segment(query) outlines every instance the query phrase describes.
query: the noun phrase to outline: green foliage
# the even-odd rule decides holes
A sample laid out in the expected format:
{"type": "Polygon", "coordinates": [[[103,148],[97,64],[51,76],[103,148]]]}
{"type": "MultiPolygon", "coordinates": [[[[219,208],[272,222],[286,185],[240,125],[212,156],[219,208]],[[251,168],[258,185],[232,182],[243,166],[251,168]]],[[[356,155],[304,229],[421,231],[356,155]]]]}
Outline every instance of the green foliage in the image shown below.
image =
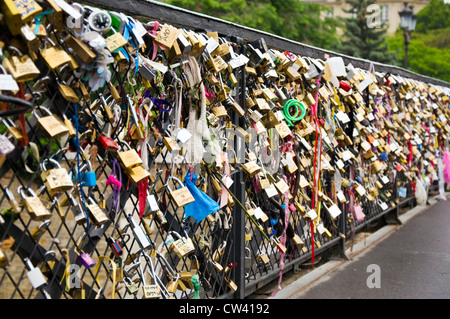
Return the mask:
{"type": "Polygon", "coordinates": [[[450,13],[450,3],[444,3],[444,0],[431,0],[429,4],[422,9],[417,15],[417,22],[415,31],[420,33],[424,33],[429,30],[443,29],[450,27],[450,21],[449,17],[450,13]]]}
{"type": "MultiPolygon", "coordinates": [[[[415,31],[411,33],[411,39],[408,52],[408,67],[411,71],[450,82],[450,39],[448,35],[450,32],[450,19],[448,18],[450,13],[450,4],[446,4],[443,0],[431,0],[428,5],[417,13],[417,23],[415,31]]],[[[397,54],[397,65],[403,66],[404,56],[404,40],[402,31],[398,29],[394,36],[388,39],[389,44],[395,54],[397,54]]]]}
{"type": "Polygon", "coordinates": [[[339,41],[336,29],[341,25],[337,20],[328,18],[321,18],[321,13],[330,10],[315,4],[307,3],[296,0],[266,0],[255,2],[240,0],[228,0],[224,1],[216,0],[202,0],[198,1],[190,0],[164,0],[163,2],[192,11],[201,13],[216,17],[245,26],[277,35],[293,40],[319,47],[325,49],[333,50],[339,45],[339,41]]]}
{"type": "MultiPolygon", "coordinates": [[[[450,45],[448,39],[448,35],[450,31],[450,27],[448,28],[439,30],[435,30],[425,33],[412,33],[411,41],[409,45],[408,58],[408,69],[414,72],[432,77],[441,79],[450,82],[450,45]]],[[[393,37],[388,39],[389,44],[393,51],[397,54],[398,60],[397,65],[403,66],[404,54],[404,41],[402,31],[398,30],[393,37]]]]}
{"type": "Polygon", "coordinates": [[[380,24],[375,27],[368,22],[372,22],[371,17],[373,12],[370,8],[371,5],[376,4],[377,0],[347,0],[346,2],[350,5],[350,9],[345,12],[350,13],[355,13],[355,15],[348,18],[343,18],[342,21],[344,22],[345,26],[342,43],[338,51],[351,56],[358,57],[378,62],[392,64],[396,56],[389,52],[389,47],[385,39],[387,25],[380,24]]]}

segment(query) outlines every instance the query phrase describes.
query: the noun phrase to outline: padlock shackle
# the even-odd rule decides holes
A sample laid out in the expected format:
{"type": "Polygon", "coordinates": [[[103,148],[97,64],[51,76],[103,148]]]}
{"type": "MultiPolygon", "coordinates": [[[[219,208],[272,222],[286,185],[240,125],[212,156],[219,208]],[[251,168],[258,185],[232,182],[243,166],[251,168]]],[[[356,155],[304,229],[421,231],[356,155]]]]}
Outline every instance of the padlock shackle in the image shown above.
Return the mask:
{"type": "Polygon", "coordinates": [[[39,105],[32,111],[34,112],[32,112],[34,116],[38,119],[40,119],[40,115],[39,117],[36,113],[37,108],[38,109],[42,111],[43,110],[50,116],[54,114],[52,113],[51,112],[48,108],[41,105],[39,105]]]}
{"type": "Polygon", "coordinates": [[[178,238],[176,239],[181,239],[184,243],[184,239],[183,238],[178,232],[174,231],[170,231],[168,232],[170,235],[175,234],[175,236],[178,238]]]}
{"type": "Polygon", "coordinates": [[[177,274],[178,276],[180,275],[176,273],[170,265],[166,259],[160,252],[156,251],[156,255],[159,261],[160,260],[162,259],[161,265],[162,264],[164,270],[168,270],[170,276],[174,278],[176,278],[177,274]]]}
{"type": "MultiPolygon", "coordinates": [[[[170,295],[169,291],[166,288],[164,284],[160,278],[155,274],[154,267],[152,259],[148,255],[147,253],[142,252],[141,255],[143,255],[146,260],[148,261],[150,269],[148,271],[153,280],[155,285],[156,284],[159,288],[161,292],[162,291],[165,298],[168,298],[170,295]]],[[[141,273],[144,285],[145,285],[145,282],[144,275],[142,271],[141,266],[139,266],[141,273]]]]}
{"type": "Polygon", "coordinates": [[[46,172],[47,170],[46,164],[47,165],[49,163],[53,164],[56,168],[61,168],[61,164],[60,166],[59,162],[52,158],[45,158],[40,164],[40,166],[43,172],[46,172]]]}
{"type": "Polygon", "coordinates": [[[122,140],[119,140],[118,143],[120,145],[124,145],[129,149],[127,150],[131,150],[132,149],[130,145],[126,141],[122,140]]]}
{"type": "Polygon", "coordinates": [[[17,192],[19,193],[22,198],[26,198],[25,197],[23,193],[26,191],[33,197],[37,197],[36,193],[31,189],[30,188],[26,188],[21,185],[19,186],[18,187],[17,192]]]}
{"type": "Polygon", "coordinates": [[[18,55],[16,56],[22,57],[23,55],[23,54],[17,47],[10,45],[9,45],[7,50],[9,51],[13,51],[18,55]]]}
{"type": "Polygon", "coordinates": [[[185,187],[185,186],[181,180],[171,174],[167,179],[166,184],[165,182],[165,187],[170,191],[168,192],[172,192],[172,190],[169,185],[169,181],[171,180],[175,180],[181,187],[185,187]]]}

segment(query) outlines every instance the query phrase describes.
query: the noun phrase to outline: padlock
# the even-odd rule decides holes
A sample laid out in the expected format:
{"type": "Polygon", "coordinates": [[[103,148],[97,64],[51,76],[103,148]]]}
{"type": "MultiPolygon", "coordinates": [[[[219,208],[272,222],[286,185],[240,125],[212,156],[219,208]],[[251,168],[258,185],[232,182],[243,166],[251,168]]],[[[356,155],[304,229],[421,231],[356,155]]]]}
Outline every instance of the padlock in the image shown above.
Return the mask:
{"type": "Polygon", "coordinates": [[[32,220],[37,221],[42,221],[51,218],[52,214],[42,202],[40,198],[36,196],[36,195],[32,189],[28,188],[25,189],[21,184],[17,190],[21,197],[24,205],[26,209],[32,220]],[[27,192],[30,196],[26,196],[25,192],[27,192]]]}
{"type": "Polygon", "coordinates": [[[56,192],[63,192],[71,190],[74,186],[71,178],[66,169],[61,167],[59,163],[55,160],[51,158],[45,158],[40,164],[42,172],[41,174],[41,178],[50,194],[54,194],[56,192]],[[48,164],[50,164],[54,167],[48,170],[48,164]]]}
{"type": "Polygon", "coordinates": [[[145,250],[145,249],[149,248],[152,244],[151,244],[150,240],[142,229],[134,220],[131,215],[127,214],[126,217],[128,221],[130,226],[132,227],[132,231],[135,238],[141,248],[145,250]]]}
{"type": "Polygon", "coordinates": [[[51,220],[44,220],[37,228],[32,231],[30,236],[37,242],[38,242],[40,237],[47,231],[49,226],[51,222],[51,220]]]}
{"type": "Polygon", "coordinates": [[[22,211],[22,207],[20,205],[17,201],[14,195],[11,191],[6,185],[3,189],[6,196],[11,206],[11,207],[16,214],[18,214],[22,211]]]}
{"type": "Polygon", "coordinates": [[[97,138],[97,140],[102,148],[110,152],[117,152],[119,149],[119,147],[115,141],[111,138],[107,136],[103,135],[99,135],[97,138]]]}
{"type": "Polygon", "coordinates": [[[262,253],[258,253],[258,260],[260,260],[263,264],[264,265],[268,264],[270,262],[270,258],[266,255],[268,254],[262,253]]]}
{"type": "Polygon", "coordinates": [[[326,209],[330,215],[330,216],[332,219],[336,219],[342,212],[336,204],[334,204],[330,199],[330,204],[332,204],[328,207],[324,202],[323,204],[326,209]]]}
{"type": "Polygon", "coordinates": [[[118,258],[123,255],[123,250],[122,248],[117,241],[115,241],[112,237],[108,237],[107,241],[110,248],[113,254],[116,258],[118,258]]]}
{"type": "Polygon", "coordinates": [[[133,167],[143,164],[142,160],[138,154],[135,149],[133,149],[126,143],[122,141],[121,144],[127,145],[128,149],[128,150],[120,152],[117,153],[117,158],[119,162],[123,167],[125,169],[130,169],[133,167]]]}
{"type": "Polygon", "coordinates": [[[302,240],[298,234],[295,234],[293,238],[292,239],[295,244],[295,245],[300,246],[301,249],[305,244],[303,240],[302,240]]]}
{"type": "Polygon", "coordinates": [[[21,26],[29,22],[43,11],[42,7],[41,7],[37,1],[32,0],[16,1],[10,0],[2,1],[2,12],[5,16],[5,21],[12,35],[19,35],[21,26]]]}
{"type": "Polygon", "coordinates": [[[139,290],[139,285],[137,282],[133,282],[129,277],[124,277],[124,280],[126,288],[128,292],[128,293],[133,295],[137,293],[139,290]]]}
{"type": "Polygon", "coordinates": [[[75,198],[72,194],[73,190],[72,191],[68,196],[68,200],[71,206],[71,212],[73,213],[76,224],[81,225],[82,225],[87,222],[87,217],[81,205],[75,198]]]}
{"type": "Polygon", "coordinates": [[[86,268],[90,268],[96,265],[96,261],[93,259],[89,253],[86,253],[82,251],[81,252],[77,257],[77,260],[86,268]]]}
{"type": "Polygon", "coordinates": [[[36,114],[36,109],[33,113],[37,119],[37,123],[46,133],[49,138],[58,138],[63,136],[69,133],[69,131],[67,127],[56,115],[51,113],[48,109],[42,106],[38,106],[39,109],[44,111],[49,115],[41,117],[36,114]]]}
{"type": "Polygon", "coordinates": [[[251,202],[252,208],[252,210],[254,218],[259,220],[263,223],[264,223],[269,220],[269,218],[265,212],[258,206],[255,203],[251,202]]]}
{"type": "Polygon", "coordinates": [[[17,83],[17,82],[12,75],[7,72],[3,66],[4,65],[0,65],[1,74],[0,75],[0,80],[2,84],[2,91],[9,91],[13,93],[19,91],[19,87],[17,83]]]}
{"type": "Polygon", "coordinates": [[[78,173],[78,179],[81,183],[81,186],[86,187],[95,187],[97,184],[96,174],[95,171],[92,171],[92,166],[90,160],[85,156],[86,163],[84,164],[80,167],[80,171],[78,173]]]}
{"type": "Polygon", "coordinates": [[[235,282],[231,279],[224,277],[224,279],[229,288],[234,292],[236,292],[238,288],[238,287],[235,282]]]}
{"type": "Polygon", "coordinates": [[[72,61],[71,57],[65,50],[58,46],[57,47],[50,38],[47,38],[47,42],[45,42],[45,47],[40,50],[40,54],[44,60],[44,61],[50,70],[54,70],[72,61]]]}
{"type": "Polygon", "coordinates": [[[272,236],[270,240],[272,245],[273,246],[277,247],[277,248],[280,252],[280,253],[284,254],[285,253],[287,249],[285,245],[280,241],[280,239],[274,236],[272,236]]]}
{"type": "Polygon", "coordinates": [[[175,252],[176,255],[180,258],[187,256],[195,251],[195,247],[191,238],[184,236],[182,237],[179,233],[174,231],[172,231],[168,232],[172,235],[175,235],[176,239],[170,244],[169,249],[171,251],[175,252]]]}
{"type": "Polygon", "coordinates": [[[12,52],[12,51],[16,54],[12,54],[7,58],[3,58],[2,65],[7,72],[12,75],[15,80],[20,83],[30,81],[36,79],[40,74],[40,72],[30,57],[30,56],[22,54],[19,50],[11,46],[7,49],[12,52]]]}
{"type": "Polygon", "coordinates": [[[0,268],[6,268],[8,266],[9,262],[9,260],[7,256],[1,248],[0,249],[0,268]]]}
{"type": "Polygon", "coordinates": [[[88,212],[89,216],[92,221],[96,226],[100,226],[104,224],[110,220],[106,214],[99,206],[91,197],[87,198],[86,208],[88,212]]]}
{"type": "Polygon", "coordinates": [[[39,290],[43,288],[47,285],[47,282],[40,269],[36,267],[34,267],[30,260],[27,258],[25,258],[24,261],[26,268],[28,269],[27,276],[33,288],[39,290]]]}
{"type": "Polygon", "coordinates": [[[242,165],[242,168],[245,173],[250,177],[252,177],[259,173],[261,171],[261,167],[255,162],[257,161],[250,161],[242,165]]]}
{"type": "Polygon", "coordinates": [[[143,253],[142,252],[139,258],[139,266],[140,274],[143,286],[142,287],[143,295],[144,299],[159,299],[161,296],[161,291],[159,285],[157,284],[156,275],[153,267],[153,263],[151,259],[147,254],[143,253]],[[144,257],[147,261],[147,265],[149,266],[150,270],[149,272],[153,280],[154,284],[147,284],[145,278],[146,276],[142,269],[142,264],[140,261],[140,257],[144,257]]]}
{"type": "Polygon", "coordinates": [[[170,176],[166,182],[166,186],[168,190],[169,196],[175,205],[176,208],[180,208],[186,205],[194,202],[195,200],[194,198],[187,187],[177,178],[173,176],[170,176]],[[179,188],[173,191],[171,189],[169,185],[169,180],[175,180],[180,186],[179,188]]]}
{"type": "Polygon", "coordinates": [[[77,103],[79,102],[79,100],[78,96],[72,87],[68,86],[64,81],[58,81],[57,86],[58,90],[63,98],[68,101],[70,102],[77,103]]]}
{"type": "Polygon", "coordinates": [[[80,234],[80,237],[77,242],[74,248],[74,252],[78,255],[77,256],[76,260],[82,264],[85,268],[90,268],[96,265],[97,264],[96,262],[89,253],[84,252],[81,248],[84,237],[87,234],[84,232],[80,234]]]}

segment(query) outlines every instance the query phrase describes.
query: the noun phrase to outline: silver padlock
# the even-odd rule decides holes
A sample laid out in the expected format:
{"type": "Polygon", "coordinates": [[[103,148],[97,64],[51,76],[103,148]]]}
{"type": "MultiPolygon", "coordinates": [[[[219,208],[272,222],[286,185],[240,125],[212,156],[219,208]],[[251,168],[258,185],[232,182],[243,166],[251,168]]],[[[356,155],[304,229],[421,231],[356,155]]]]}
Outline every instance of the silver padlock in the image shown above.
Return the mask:
{"type": "Polygon", "coordinates": [[[132,228],[132,231],[136,240],[141,248],[142,249],[144,250],[148,248],[152,245],[149,239],[145,233],[139,225],[133,220],[132,216],[128,214],[126,217],[132,228]]]}
{"type": "Polygon", "coordinates": [[[34,289],[40,290],[44,295],[45,297],[49,299],[51,298],[48,294],[43,288],[47,285],[47,282],[40,269],[33,266],[32,262],[27,258],[25,258],[24,261],[26,266],[29,271],[27,272],[27,276],[34,289]]]}

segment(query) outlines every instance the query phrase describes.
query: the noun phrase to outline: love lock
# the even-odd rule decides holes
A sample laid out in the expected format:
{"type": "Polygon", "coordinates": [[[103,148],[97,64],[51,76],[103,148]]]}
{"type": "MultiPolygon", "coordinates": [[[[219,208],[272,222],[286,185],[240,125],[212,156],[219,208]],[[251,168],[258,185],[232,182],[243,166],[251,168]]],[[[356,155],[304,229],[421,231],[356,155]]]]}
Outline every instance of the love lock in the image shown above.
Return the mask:
{"type": "Polygon", "coordinates": [[[37,107],[49,115],[43,117],[37,116],[36,108],[33,112],[34,116],[36,117],[38,126],[42,128],[45,132],[49,138],[56,138],[61,137],[69,133],[69,130],[62,120],[61,120],[54,114],[49,110],[42,106],[37,107]]]}
{"type": "Polygon", "coordinates": [[[85,164],[80,168],[79,175],[79,180],[81,180],[82,186],[89,187],[93,187],[97,185],[96,179],[96,175],[94,171],[92,171],[92,167],[90,161],[86,159],[86,164],[85,164]],[[89,170],[85,172],[84,172],[87,168],[89,170]]]}
{"type": "Polygon", "coordinates": [[[28,213],[31,217],[32,220],[38,221],[42,221],[51,218],[52,214],[42,202],[40,198],[36,196],[36,194],[29,188],[24,188],[23,186],[19,186],[17,190],[21,197],[28,213]],[[25,192],[27,192],[30,196],[26,196],[25,192]]]}
{"type": "Polygon", "coordinates": [[[169,196],[174,203],[177,209],[191,203],[195,201],[195,200],[188,188],[177,178],[173,176],[169,176],[168,180],[167,181],[166,186],[169,192],[169,196]],[[173,191],[171,189],[169,185],[168,184],[170,180],[174,179],[181,187],[173,191]]]}
{"type": "Polygon", "coordinates": [[[42,170],[41,177],[46,187],[50,194],[54,194],[56,192],[62,192],[69,191],[73,188],[73,184],[72,179],[66,170],[66,169],[61,167],[59,163],[55,160],[51,158],[47,158],[42,161],[40,166],[42,170]],[[46,169],[48,164],[51,164],[55,167],[51,169],[46,169]]]}
{"type": "Polygon", "coordinates": [[[143,285],[142,287],[143,295],[144,299],[159,299],[161,296],[161,290],[158,284],[157,283],[156,277],[153,266],[153,262],[149,256],[143,253],[140,254],[138,265],[139,263],[139,268],[141,279],[143,285]],[[140,261],[141,257],[144,257],[147,261],[150,268],[150,272],[149,272],[153,280],[154,284],[147,284],[145,278],[146,276],[142,269],[142,264],[140,261]]]}
{"type": "Polygon", "coordinates": [[[195,247],[193,243],[192,239],[186,236],[182,237],[179,233],[174,231],[170,231],[169,233],[170,235],[174,235],[177,239],[173,241],[170,245],[169,249],[174,252],[175,252],[178,257],[181,258],[186,256],[194,252],[195,251],[195,247]]]}

